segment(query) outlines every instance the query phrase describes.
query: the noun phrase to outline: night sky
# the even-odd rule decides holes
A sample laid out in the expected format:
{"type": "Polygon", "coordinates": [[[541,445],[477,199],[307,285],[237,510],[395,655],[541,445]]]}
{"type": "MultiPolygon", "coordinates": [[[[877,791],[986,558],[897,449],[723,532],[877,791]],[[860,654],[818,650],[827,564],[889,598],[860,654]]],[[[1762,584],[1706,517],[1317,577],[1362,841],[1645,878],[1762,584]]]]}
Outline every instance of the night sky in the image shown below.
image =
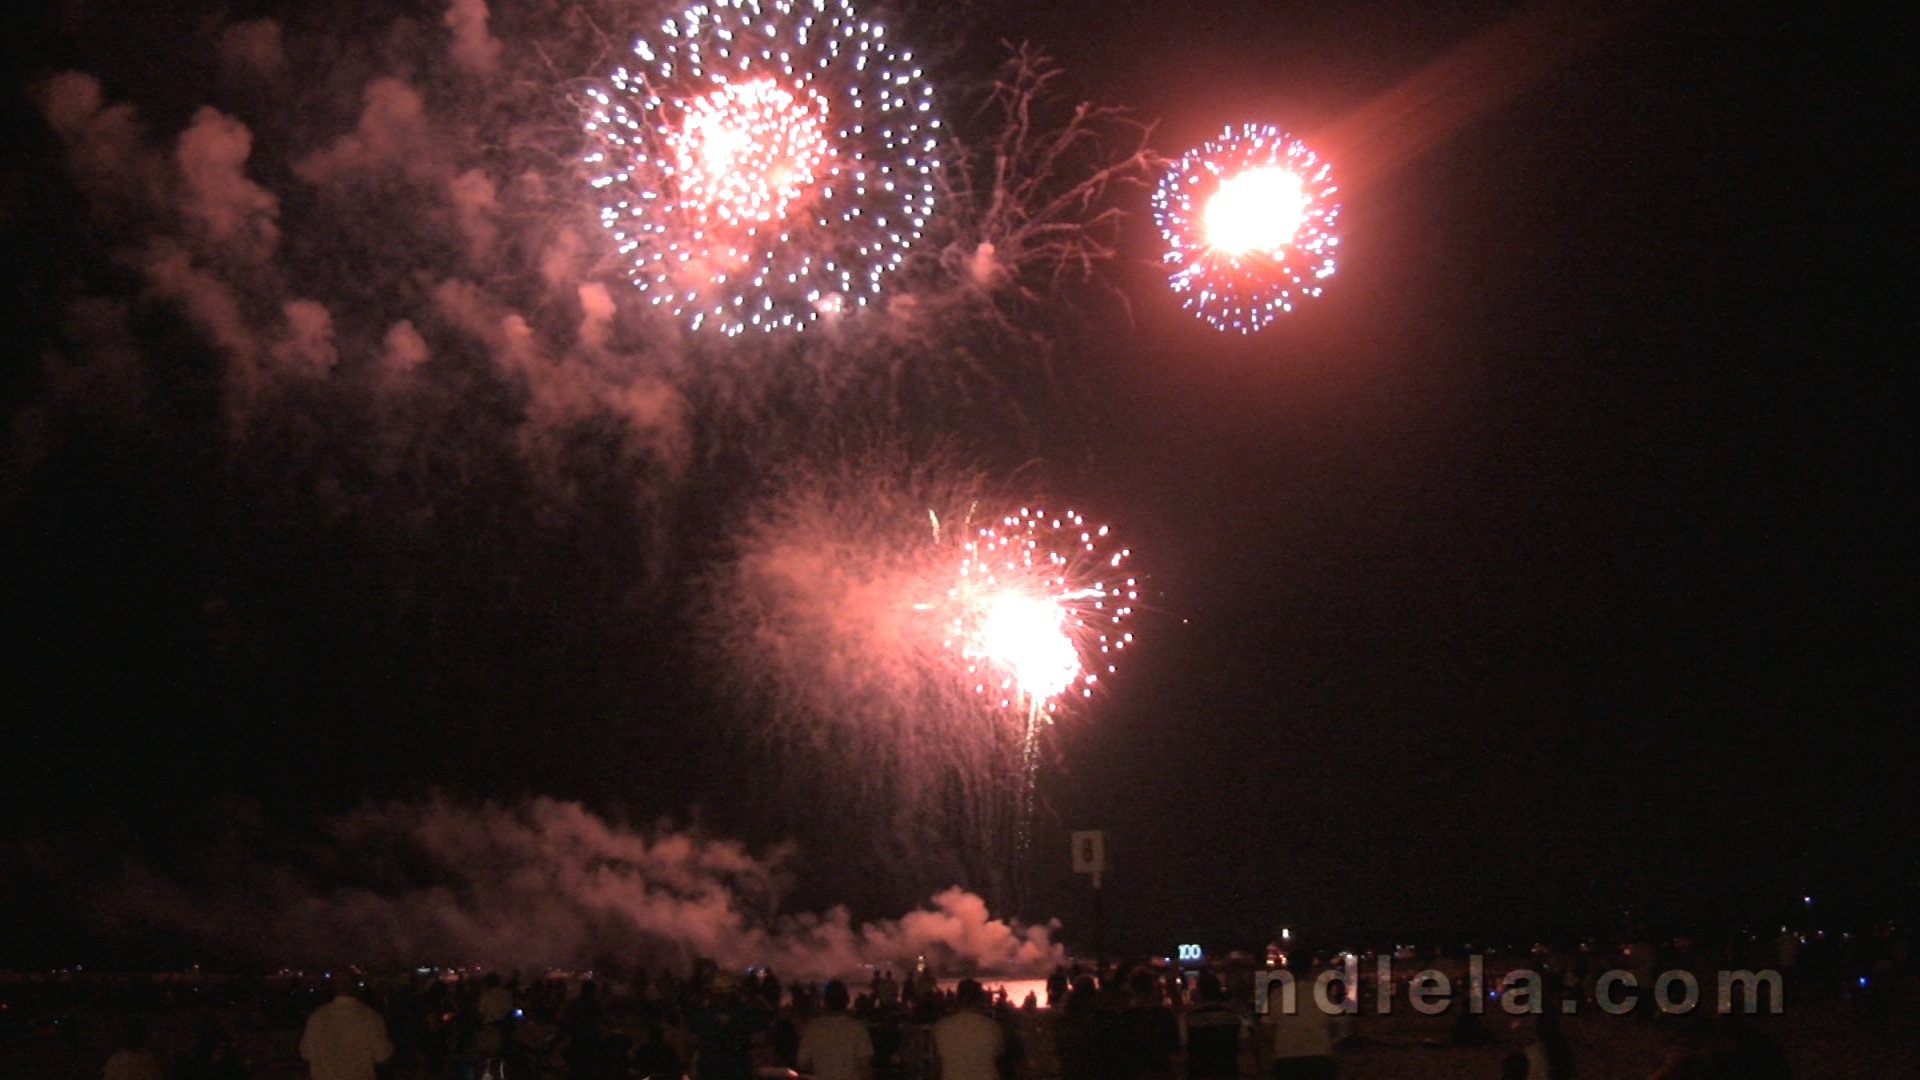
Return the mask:
{"type": "MultiPolygon", "coordinates": [[[[1115,3],[890,13],[890,29],[932,55],[936,79],[979,79],[1002,39],[1031,40],[1061,64],[1067,89],[1154,122],[1153,148],[1171,157],[1231,123],[1268,120],[1348,154],[1340,266],[1326,293],[1257,336],[1218,334],[1182,311],[1161,282],[1144,188],[1114,195],[1133,215],[1104,282],[1014,309],[1046,344],[1044,364],[1009,336],[930,344],[916,371],[965,348],[991,391],[949,410],[923,385],[891,419],[915,441],[955,443],[996,470],[1039,469],[1050,492],[1115,524],[1146,582],[1138,648],[1098,702],[1061,720],[1043,771],[1030,918],[1061,917],[1069,944],[1087,943],[1091,898],[1066,868],[1066,830],[1105,828],[1113,863],[1102,898],[1110,942],[1162,951],[1178,940],[1257,943],[1283,920],[1336,933],[1609,936],[1641,927],[1761,925],[1811,893],[1839,920],[1912,914],[1916,837],[1908,746],[1911,556],[1895,521],[1910,489],[1902,421],[1913,157],[1890,116],[1911,89],[1854,53],[1876,28],[1728,4],[1654,4],[1600,18],[1510,3],[1115,3]]],[[[0,220],[11,344],[0,387],[9,440],[0,488],[1,854],[20,868],[0,963],[114,956],[111,936],[67,911],[74,890],[109,889],[125,862],[187,868],[239,807],[270,836],[297,835],[367,800],[569,798],[602,815],[697,826],[759,846],[799,839],[798,908],[850,901],[861,916],[896,915],[925,892],[838,849],[753,740],[754,711],[712,677],[691,617],[727,530],[779,456],[775,430],[826,430],[818,401],[778,381],[740,398],[691,373],[699,348],[665,348],[686,442],[677,458],[604,411],[556,424],[534,454],[514,395],[454,366],[397,413],[321,383],[285,389],[235,436],[225,347],[133,257],[159,214],[92,197],[46,119],[41,88],[59,71],[87,71],[165,148],[210,101],[255,129],[247,172],[280,196],[276,282],[336,306],[346,380],[353,304],[391,323],[400,301],[348,284],[397,258],[371,226],[336,244],[308,240],[328,206],[290,161],[354,124],[360,82],[406,69],[398,17],[440,34],[440,6],[286,10],[69,3],[15,36],[0,220]],[[277,14],[288,38],[385,41],[340,63],[339,90],[248,92],[211,71],[224,25],[277,14]]],[[[446,273],[473,277],[482,257],[449,244],[446,273]]]]}

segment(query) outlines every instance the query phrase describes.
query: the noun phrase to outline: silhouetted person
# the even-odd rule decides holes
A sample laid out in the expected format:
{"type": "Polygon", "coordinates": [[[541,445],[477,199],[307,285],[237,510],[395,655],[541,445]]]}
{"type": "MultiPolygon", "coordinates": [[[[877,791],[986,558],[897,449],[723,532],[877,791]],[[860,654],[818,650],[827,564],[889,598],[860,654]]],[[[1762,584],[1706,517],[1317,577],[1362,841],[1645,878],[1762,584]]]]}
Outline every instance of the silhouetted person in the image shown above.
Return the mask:
{"type": "Polygon", "coordinates": [[[375,1080],[377,1066],[387,1061],[394,1053],[381,1015],[358,997],[358,988],[352,979],[343,975],[334,979],[335,997],[309,1015],[299,1046],[301,1057],[308,1063],[312,1080],[375,1080]]]}
{"type": "Polygon", "coordinates": [[[769,1009],[777,1009],[781,1001],[782,995],[782,989],[778,978],[772,969],[768,968],[763,971],[758,984],[759,990],[769,1009]]]}
{"type": "Polygon", "coordinates": [[[1081,975],[1074,979],[1064,998],[1054,1029],[1057,1053],[1061,1064],[1062,1080],[1101,1080],[1104,1076],[1100,1019],[1098,1013],[1098,991],[1091,976],[1081,975]]]}
{"type": "Polygon", "coordinates": [[[1535,1039],[1523,1050],[1528,1063],[1527,1080],[1567,1080],[1574,1075],[1574,1068],[1571,1047],[1560,1027],[1558,1012],[1546,1011],[1535,1016],[1535,1039]]]}
{"type": "Polygon", "coordinates": [[[1213,971],[1201,972],[1196,988],[1197,1003],[1184,1017],[1187,1077],[1191,1080],[1231,1080],[1238,1076],[1241,1017],[1227,1002],[1225,988],[1213,971]]]}
{"type": "Polygon", "coordinates": [[[564,1007],[560,1023],[567,1036],[567,1047],[563,1055],[574,1076],[588,1080],[602,1076],[606,1068],[606,1047],[603,1030],[604,1009],[595,980],[587,979],[582,982],[577,996],[564,1007]]]}
{"type": "MultiPolygon", "coordinates": [[[[1333,1055],[1332,1016],[1322,1009],[1315,994],[1304,993],[1297,996],[1292,1009],[1286,1008],[1284,995],[1270,995],[1266,1048],[1271,1080],[1329,1080],[1338,1074],[1333,1055]]],[[[1297,960],[1290,960],[1288,968],[1295,971],[1304,966],[1297,960]]]]}
{"type": "Polygon", "coordinates": [[[999,1080],[999,1061],[1007,1050],[1004,1031],[998,1022],[986,1013],[987,997],[980,983],[972,979],[962,979],[956,991],[957,1011],[937,1021],[932,1028],[933,1043],[940,1065],[941,1080],[999,1080]]]}
{"type": "Polygon", "coordinates": [[[1449,1004],[1457,1011],[1451,1029],[1451,1041],[1458,1046],[1479,1046],[1494,1042],[1494,1036],[1485,1026],[1482,1014],[1474,1010],[1470,997],[1463,997],[1449,1004]]]}
{"type": "Polygon", "coordinates": [[[849,1013],[849,989],[839,979],[827,983],[823,996],[823,1012],[810,1021],[801,1035],[797,1056],[797,1069],[810,1073],[818,1080],[871,1080],[874,1048],[870,1033],[863,1022],[849,1013]]]}
{"type": "Polygon", "coordinates": [[[641,1080],[680,1080],[683,1074],[683,1062],[670,1044],[662,1025],[657,1020],[641,1027],[632,1050],[629,1063],[631,1075],[641,1080]]]}
{"type": "Polygon", "coordinates": [[[136,1020],[128,1023],[123,1031],[118,1047],[106,1061],[103,1073],[104,1080],[165,1080],[166,1070],[159,1056],[154,1050],[149,1033],[144,1024],[136,1020]]]}
{"type": "Polygon", "coordinates": [[[767,1031],[770,1019],[758,994],[742,995],[737,977],[728,971],[714,973],[709,982],[706,1002],[689,1016],[689,1025],[697,1042],[696,1073],[698,1080],[751,1080],[753,1073],[753,1040],[767,1031]]]}
{"type": "Polygon", "coordinates": [[[247,1080],[247,1072],[232,1035],[216,1024],[206,1023],[199,1026],[195,1046],[176,1071],[174,1080],[247,1080]]]}
{"type": "Polygon", "coordinates": [[[1171,1080],[1173,1069],[1172,1059],[1180,1044],[1179,1022],[1163,999],[1159,982],[1152,970],[1140,967],[1128,979],[1127,1006],[1120,1020],[1119,1062],[1116,1076],[1141,1080],[1171,1080]]]}

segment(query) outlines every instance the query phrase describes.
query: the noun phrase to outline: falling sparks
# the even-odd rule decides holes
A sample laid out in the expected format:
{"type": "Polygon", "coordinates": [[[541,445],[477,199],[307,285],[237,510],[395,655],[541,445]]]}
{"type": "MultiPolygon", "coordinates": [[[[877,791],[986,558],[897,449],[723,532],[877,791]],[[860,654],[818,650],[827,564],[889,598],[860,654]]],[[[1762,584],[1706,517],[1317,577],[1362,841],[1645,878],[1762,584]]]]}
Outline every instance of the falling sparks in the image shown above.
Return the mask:
{"type": "Polygon", "coordinates": [[[941,130],[924,74],[907,51],[893,49],[881,24],[858,17],[847,0],[718,0],[691,5],[633,48],[639,65],[614,71],[606,85],[589,90],[586,129],[595,144],[585,159],[601,203],[600,215],[635,287],[696,330],[706,327],[728,335],[799,327],[874,302],[924,230],[933,210],[941,130]]]}
{"type": "Polygon", "coordinates": [[[1334,273],[1338,238],[1333,231],[1340,208],[1330,166],[1299,140],[1271,126],[1245,125],[1186,153],[1167,173],[1153,195],[1154,215],[1168,246],[1163,260],[1170,268],[1170,286],[1183,297],[1182,305],[1218,329],[1254,333],[1293,309],[1296,299],[1321,295],[1323,281],[1334,273]]]}
{"type": "Polygon", "coordinates": [[[1031,843],[1041,724],[1078,690],[1081,697],[1090,697],[1101,674],[1115,671],[1114,656],[1133,640],[1125,626],[1137,597],[1136,581],[1121,570],[1131,551],[1112,546],[1108,527],[1091,528],[1077,512],[1051,516],[1040,511],[1023,509],[979,530],[965,542],[956,585],[950,591],[952,618],[947,646],[958,650],[976,692],[1021,715],[1020,748],[1021,773],[1014,827],[1015,867],[1025,866],[1031,843]]]}

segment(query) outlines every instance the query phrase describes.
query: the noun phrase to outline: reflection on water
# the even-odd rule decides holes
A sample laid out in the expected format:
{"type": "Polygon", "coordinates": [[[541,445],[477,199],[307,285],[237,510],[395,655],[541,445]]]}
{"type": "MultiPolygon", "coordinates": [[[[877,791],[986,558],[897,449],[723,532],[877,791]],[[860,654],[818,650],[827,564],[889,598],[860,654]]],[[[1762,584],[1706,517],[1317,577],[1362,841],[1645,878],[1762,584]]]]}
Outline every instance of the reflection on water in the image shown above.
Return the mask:
{"type": "MultiPolygon", "coordinates": [[[[1010,1004],[1016,1008],[1020,1007],[1029,991],[1033,994],[1038,1007],[1047,1008],[1047,988],[1045,978],[1020,978],[1000,979],[988,976],[976,977],[991,997],[1003,989],[1010,1004]]],[[[960,979],[940,979],[937,986],[944,992],[953,992],[960,979]]]]}

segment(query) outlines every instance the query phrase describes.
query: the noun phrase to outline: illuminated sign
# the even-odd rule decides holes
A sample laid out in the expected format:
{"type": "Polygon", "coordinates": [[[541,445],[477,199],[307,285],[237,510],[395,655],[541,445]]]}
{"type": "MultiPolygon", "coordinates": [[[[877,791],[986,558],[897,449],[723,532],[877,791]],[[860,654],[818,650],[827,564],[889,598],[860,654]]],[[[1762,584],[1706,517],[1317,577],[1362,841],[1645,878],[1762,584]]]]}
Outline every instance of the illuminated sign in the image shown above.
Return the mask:
{"type": "Polygon", "coordinates": [[[1177,957],[1182,962],[1197,962],[1203,959],[1203,951],[1201,946],[1197,944],[1180,944],[1177,948],[1177,957]]]}

